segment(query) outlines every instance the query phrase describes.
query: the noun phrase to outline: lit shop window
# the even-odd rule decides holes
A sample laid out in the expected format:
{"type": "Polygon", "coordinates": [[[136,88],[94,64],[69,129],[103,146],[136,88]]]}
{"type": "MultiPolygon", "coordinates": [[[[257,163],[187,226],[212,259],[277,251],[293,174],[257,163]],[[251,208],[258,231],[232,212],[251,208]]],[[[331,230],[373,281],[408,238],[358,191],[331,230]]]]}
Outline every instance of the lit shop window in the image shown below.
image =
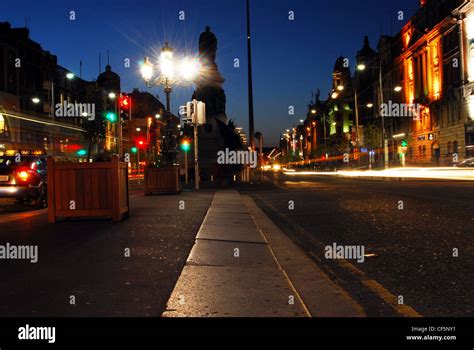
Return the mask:
{"type": "Polygon", "coordinates": [[[0,114],[0,133],[3,133],[7,131],[6,129],[6,125],[5,120],[2,114],[0,114]]]}

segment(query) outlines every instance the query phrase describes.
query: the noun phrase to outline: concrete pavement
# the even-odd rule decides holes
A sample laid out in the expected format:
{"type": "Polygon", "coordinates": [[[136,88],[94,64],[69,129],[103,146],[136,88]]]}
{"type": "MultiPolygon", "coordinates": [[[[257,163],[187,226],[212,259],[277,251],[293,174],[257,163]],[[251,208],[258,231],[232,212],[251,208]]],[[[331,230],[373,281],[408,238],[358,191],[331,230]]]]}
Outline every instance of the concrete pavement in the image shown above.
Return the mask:
{"type": "Polygon", "coordinates": [[[223,317],[297,317],[320,316],[363,316],[363,311],[347,295],[330,281],[320,269],[282,232],[265,215],[249,197],[242,197],[236,190],[217,191],[196,238],[195,244],[168,302],[164,317],[204,317],[208,316],[223,317]]]}

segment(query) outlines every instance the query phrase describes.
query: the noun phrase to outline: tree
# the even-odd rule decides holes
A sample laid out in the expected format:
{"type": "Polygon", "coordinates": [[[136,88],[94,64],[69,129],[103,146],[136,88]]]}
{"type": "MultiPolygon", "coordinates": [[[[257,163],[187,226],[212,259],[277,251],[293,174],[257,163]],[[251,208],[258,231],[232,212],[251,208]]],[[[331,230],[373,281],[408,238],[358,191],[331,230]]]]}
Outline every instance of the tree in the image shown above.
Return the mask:
{"type": "Polygon", "coordinates": [[[364,127],[364,143],[367,148],[372,149],[377,148],[379,144],[378,129],[375,124],[369,124],[364,127]]]}

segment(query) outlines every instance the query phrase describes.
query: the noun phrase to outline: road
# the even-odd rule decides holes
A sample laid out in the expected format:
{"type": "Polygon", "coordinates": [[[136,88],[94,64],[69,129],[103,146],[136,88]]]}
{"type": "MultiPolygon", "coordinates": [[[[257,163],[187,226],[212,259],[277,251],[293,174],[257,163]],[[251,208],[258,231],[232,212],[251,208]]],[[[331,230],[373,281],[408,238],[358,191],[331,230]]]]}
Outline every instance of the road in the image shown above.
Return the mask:
{"type": "Polygon", "coordinates": [[[213,191],[204,190],[199,193],[187,192],[173,196],[145,196],[139,191],[131,191],[131,214],[129,219],[121,223],[113,223],[104,220],[90,221],[67,221],[51,224],[47,223],[46,210],[34,211],[13,205],[4,200],[0,201],[1,224],[0,245],[37,245],[39,258],[37,263],[21,260],[1,260],[0,277],[2,284],[0,291],[0,317],[117,316],[159,316],[165,310],[166,304],[194,243],[195,237],[213,197],[213,191]],[[184,210],[180,210],[180,201],[184,201],[184,210]],[[126,253],[126,249],[130,249],[130,257],[126,253]]]}
{"type": "Polygon", "coordinates": [[[270,174],[266,183],[243,188],[242,192],[251,194],[259,206],[339,284],[364,308],[368,316],[474,316],[474,281],[471,277],[474,270],[474,182],[422,181],[374,181],[300,175],[270,174]],[[353,260],[343,261],[325,258],[325,248],[334,243],[341,245],[353,245],[364,246],[366,258],[363,264],[353,260]]]}

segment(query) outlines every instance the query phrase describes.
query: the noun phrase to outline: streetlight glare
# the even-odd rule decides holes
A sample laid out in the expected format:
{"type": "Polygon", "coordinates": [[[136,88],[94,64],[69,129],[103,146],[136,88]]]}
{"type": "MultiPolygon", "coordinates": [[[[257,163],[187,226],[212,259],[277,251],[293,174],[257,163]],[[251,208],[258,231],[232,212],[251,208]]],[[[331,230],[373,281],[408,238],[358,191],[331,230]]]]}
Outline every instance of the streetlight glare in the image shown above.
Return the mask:
{"type": "Polygon", "coordinates": [[[195,59],[184,58],[181,63],[181,68],[180,66],[181,73],[184,79],[188,81],[191,81],[196,78],[200,70],[200,66],[199,62],[195,59]]]}
{"type": "Polygon", "coordinates": [[[37,97],[33,97],[31,100],[32,102],[36,104],[40,102],[40,99],[37,97]]]}
{"type": "Polygon", "coordinates": [[[152,80],[151,79],[153,75],[153,66],[148,57],[147,56],[141,66],[141,72],[142,78],[146,81],[152,80]]]}
{"type": "Polygon", "coordinates": [[[174,69],[175,71],[174,63],[171,58],[167,56],[162,54],[161,58],[160,59],[160,70],[164,77],[168,78],[172,78],[174,75],[174,69]]]}
{"type": "Polygon", "coordinates": [[[368,108],[372,108],[373,107],[373,103],[368,103],[367,106],[368,108]]]}
{"type": "Polygon", "coordinates": [[[357,67],[358,70],[360,71],[364,71],[366,69],[366,65],[364,64],[359,64],[357,67]]]}
{"type": "Polygon", "coordinates": [[[336,99],[339,95],[337,92],[333,92],[331,96],[332,99],[336,99]]]}
{"type": "Polygon", "coordinates": [[[116,98],[116,94],[114,92],[110,92],[108,96],[110,99],[115,99],[116,98]]]}
{"type": "Polygon", "coordinates": [[[343,85],[339,85],[338,87],[337,85],[337,90],[339,91],[343,91],[344,90],[344,86],[343,85]]]}
{"type": "Polygon", "coordinates": [[[400,86],[396,86],[394,89],[395,92],[400,92],[402,89],[402,87],[400,86]]]}
{"type": "Polygon", "coordinates": [[[66,74],[66,78],[70,80],[71,80],[76,76],[72,73],[70,72],[66,74]]]}
{"type": "Polygon", "coordinates": [[[160,114],[156,114],[155,117],[155,119],[160,119],[161,117],[161,115],[160,114]]]}

